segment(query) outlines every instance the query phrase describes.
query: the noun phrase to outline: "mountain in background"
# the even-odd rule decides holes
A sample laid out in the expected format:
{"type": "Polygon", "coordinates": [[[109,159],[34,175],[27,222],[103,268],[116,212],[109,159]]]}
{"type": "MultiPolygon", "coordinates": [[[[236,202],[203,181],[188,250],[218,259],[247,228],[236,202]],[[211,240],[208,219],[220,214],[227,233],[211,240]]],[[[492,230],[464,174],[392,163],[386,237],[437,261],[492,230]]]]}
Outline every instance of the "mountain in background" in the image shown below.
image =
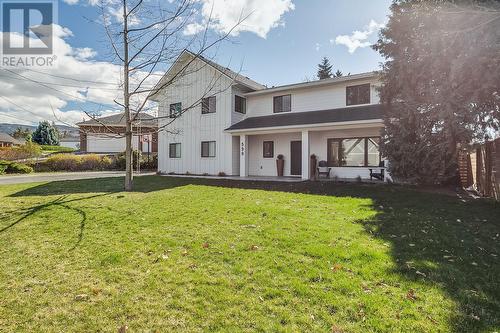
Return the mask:
{"type": "MultiPolygon", "coordinates": [[[[21,127],[23,129],[29,129],[30,131],[34,131],[37,127],[38,126],[26,125],[16,124],[4,123],[0,123],[0,132],[4,133],[11,134],[15,131],[17,127],[21,127]]],[[[66,132],[66,136],[64,137],[75,137],[75,138],[79,137],[79,131],[77,127],[73,127],[64,125],[55,125],[61,134],[62,134],[66,132]]]]}

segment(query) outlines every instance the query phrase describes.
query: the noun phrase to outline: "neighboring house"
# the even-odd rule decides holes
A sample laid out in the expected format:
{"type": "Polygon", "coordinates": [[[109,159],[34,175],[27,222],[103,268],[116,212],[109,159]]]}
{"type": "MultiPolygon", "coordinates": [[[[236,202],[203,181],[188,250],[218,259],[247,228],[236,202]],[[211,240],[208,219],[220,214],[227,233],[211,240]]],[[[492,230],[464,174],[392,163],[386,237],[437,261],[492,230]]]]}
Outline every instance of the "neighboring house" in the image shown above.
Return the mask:
{"type": "Polygon", "coordinates": [[[277,176],[276,158],[280,153],[285,159],[284,176],[298,176],[308,180],[310,173],[310,156],[314,153],[319,161],[325,160],[331,168],[331,176],[342,178],[369,178],[369,167],[378,167],[382,161],[379,150],[380,132],[383,127],[382,112],[376,87],[380,85],[378,76],[372,72],[310,82],[268,88],[204,58],[193,59],[194,55],[185,50],[165,75],[159,85],[173,77],[188,61],[192,61],[187,70],[171,85],[151,97],[159,103],[159,126],[169,129],[159,133],[159,173],[220,174],[246,176],[277,176]],[[207,97],[200,102],[200,97],[207,97]]]}
{"type": "Polygon", "coordinates": [[[16,139],[9,135],[10,134],[0,132],[0,147],[7,147],[18,146],[23,144],[24,143],[17,139],[16,139]]]}
{"type": "Polygon", "coordinates": [[[66,137],[60,139],[60,146],[70,148],[77,150],[79,150],[80,144],[80,138],[76,137],[66,137]]]}
{"type": "MultiPolygon", "coordinates": [[[[80,130],[80,141],[79,143],[81,152],[96,153],[117,153],[125,151],[125,138],[124,136],[126,123],[124,113],[84,121],[76,124],[80,130]]],[[[134,150],[138,150],[144,152],[157,152],[158,147],[157,142],[157,121],[153,116],[143,113],[141,113],[134,122],[132,128],[133,132],[132,145],[134,150]]]]}

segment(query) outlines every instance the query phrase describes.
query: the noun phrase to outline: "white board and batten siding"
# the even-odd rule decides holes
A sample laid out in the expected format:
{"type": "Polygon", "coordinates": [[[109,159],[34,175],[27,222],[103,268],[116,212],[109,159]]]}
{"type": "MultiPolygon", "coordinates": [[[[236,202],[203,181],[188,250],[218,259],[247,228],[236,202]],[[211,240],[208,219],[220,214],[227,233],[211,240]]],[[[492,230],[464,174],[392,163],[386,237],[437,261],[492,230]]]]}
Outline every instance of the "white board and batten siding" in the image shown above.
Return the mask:
{"type": "Polygon", "coordinates": [[[160,119],[159,124],[160,129],[173,120],[169,117],[170,104],[181,102],[183,109],[192,106],[189,110],[185,111],[183,115],[177,118],[160,133],[158,138],[159,142],[159,172],[168,173],[215,174],[222,172],[228,175],[237,174],[239,170],[232,170],[236,167],[231,158],[234,149],[232,136],[224,131],[231,123],[233,103],[232,80],[199,60],[195,60],[190,66],[189,73],[178,77],[174,83],[163,90],[158,98],[160,119]],[[200,99],[203,97],[216,96],[216,113],[202,114],[200,99]],[[201,157],[201,141],[216,141],[216,157],[201,157]],[[169,158],[169,143],[181,143],[181,158],[169,158]]]}
{"type": "MultiPolygon", "coordinates": [[[[286,90],[258,95],[249,95],[247,101],[247,111],[252,117],[259,116],[273,115],[273,97],[291,94],[291,112],[302,112],[324,110],[348,107],[346,106],[346,87],[370,83],[370,104],[379,104],[379,96],[377,90],[378,82],[373,79],[361,79],[355,81],[343,82],[336,84],[331,84],[319,87],[307,87],[299,89],[286,90]]],[[[351,107],[357,107],[360,105],[355,105],[351,107]]]]}

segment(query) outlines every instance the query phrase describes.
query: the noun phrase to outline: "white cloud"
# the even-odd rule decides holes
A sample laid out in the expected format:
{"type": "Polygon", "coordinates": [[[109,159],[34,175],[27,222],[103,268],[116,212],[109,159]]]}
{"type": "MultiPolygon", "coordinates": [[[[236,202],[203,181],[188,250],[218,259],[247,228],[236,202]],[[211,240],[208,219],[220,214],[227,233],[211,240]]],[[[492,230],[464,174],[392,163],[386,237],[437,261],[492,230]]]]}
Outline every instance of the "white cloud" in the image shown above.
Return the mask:
{"type": "MultiPolygon", "coordinates": [[[[119,23],[123,23],[124,22],[123,17],[123,6],[117,6],[110,5],[106,6],[107,9],[109,14],[119,23]]],[[[140,20],[137,16],[132,13],[129,13],[128,18],[128,24],[130,27],[139,25],[140,24],[140,20]]],[[[94,4],[91,2],[92,5],[96,5],[94,4]]]]}
{"type": "Polygon", "coordinates": [[[347,47],[349,53],[353,53],[359,48],[369,47],[372,43],[368,40],[370,36],[385,26],[385,23],[378,23],[372,19],[362,32],[357,30],[350,35],[340,35],[335,38],[330,40],[331,44],[343,45],[347,47]]]}
{"type": "Polygon", "coordinates": [[[77,59],[82,60],[84,60],[95,57],[97,54],[97,52],[92,49],[88,47],[83,47],[85,48],[76,48],[74,51],[74,55],[77,59]]]}
{"type": "Polygon", "coordinates": [[[320,50],[321,46],[321,44],[320,43],[316,43],[315,46],[315,50],[318,51],[320,50]]]}
{"type": "Polygon", "coordinates": [[[195,22],[187,26],[184,33],[188,35],[198,33],[210,21],[210,28],[220,32],[227,33],[231,32],[231,35],[235,36],[244,31],[252,32],[265,39],[271,29],[284,24],[282,17],[286,12],[294,10],[295,6],[291,0],[233,0],[229,1],[223,0],[198,0],[201,4],[201,22],[195,22]],[[240,24],[237,23],[242,20],[240,24]]]}
{"type": "MultiPolygon", "coordinates": [[[[0,122],[34,124],[42,120],[47,120],[62,123],[74,124],[88,117],[84,111],[97,112],[105,114],[120,108],[112,100],[122,100],[122,92],[120,88],[122,68],[117,65],[107,62],[94,60],[96,53],[92,48],[74,48],[64,39],[73,35],[69,29],[54,25],[54,52],[57,57],[57,67],[51,68],[21,67],[0,68],[0,122]],[[4,70],[8,68],[11,72],[4,70]],[[29,80],[40,82],[35,83],[29,80]]],[[[153,76],[145,82],[147,86],[152,86],[158,78],[153,76]]],[[[137,82],[145,73],[138,72],[137,76],[132,78],[132,82],[137,82]]],[[[23,39],[21,35],[11,33],[11,38],[23,39]]],[[[4,33],[0,33],[1,40],[4,33]]]]}
{"type": "Polygon", "coordinates": [[[186,35],[194,35],[199,33],[205,29],[205,26],[199,23],[195,22],[193,23],[187,24],[183,32],[186,35]]]}

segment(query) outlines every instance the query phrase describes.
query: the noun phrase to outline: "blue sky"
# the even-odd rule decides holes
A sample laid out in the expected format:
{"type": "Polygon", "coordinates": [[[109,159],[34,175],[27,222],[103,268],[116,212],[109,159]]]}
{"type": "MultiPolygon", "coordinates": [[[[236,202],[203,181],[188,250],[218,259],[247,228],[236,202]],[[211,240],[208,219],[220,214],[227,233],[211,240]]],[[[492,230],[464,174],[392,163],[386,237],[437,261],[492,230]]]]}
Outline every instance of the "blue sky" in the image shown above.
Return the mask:
{"type": "MultiPolygon", "coordinates": [[[[391,0],[294,0],[295,9],[285,13],[280,20],[285,24],[272,29],[264,39],[252,32],[242,32],[237,36],[231,38],[231,42],[225,42],[216,56],[219,63],[238,69],[241,67],[244,74],[264,84],[275,85],[303,81],[306,76],[313,78],[317,64],[323,56],[329,57],[335,67],[346,73],[357,73],[377,69],[382,58],[369,47],[358,48],[352,55],[345,46],[333,44],[329,41],[339,35],[349,35],[356,30],[364,30],[371,20],[380,23],[386,22],[391,0]]],[[[59,24],[70,29],[74,35],[68,42],[75,47],[90,47],[96,50],[98,59],[107,45],[101,26],[88,22],[88,18],[96,18],[97,13],[96,8],[87,4],[69,5],[60,1],[59,10],[59,24]]],[[[372,42],[376,40],[377,33],[373,33],[368,40],[372,42]]]]}
{"type": "MultiPolygon", "coordinates": [[[[367,45],[376,41],[379,28],[386,22],[391,0],[233,0],[226,2],[222,0],[196,0],[200,7],[198,19],[203,22],[204,5],[215,2],[214,10],[218,16],[217,30],[223,31],[235,19],[231,16],[239,6],[253,8],[251,15],[239,32],[221,45],[216,54],[216,61],[223,65],[230,67],[259,82],[269,86],[301,82],[307,79],[315,79],[316,67],[323,56],[330,58],[335,70],[340,69],[344,74],[376,70],[383,59],[367,45]]],[[[112,69],[106,67],[109,53],[109,44],[101,26],[90,21],[99,17],[99,9],[91,4],[93,0],[59,0],[58,18],[60,42],[63,46],[66,62],[70,65],[54,70],[52,74],[73,77],[84,80],[109,81],[112,69]]],[[[4,88],[5,98],[0,100],[0,122],[15,122],[12,115],[19,116],[19,123],[37,122],[43,118],[54,117],[54,110],[70,124],[82,119],[82,109],[91,110],[98,108],[106,109],[112,102],[112,96],[92,87],[88,91],[55,85],[59,89],[65,89],[67,95],[57,94],[42,86],[35,87],[32,83],[9,79],[4,71],[0,71],[0,88],[4,88]],[[31,110],[31,115],[27,114],[24,109],[31,110]],[[70,98],[76,94],[81,98],[70,98]],[[40,114],[33,119],[33,113],[40,114]]],[[[24,75],[37,80],[49,81],[58,84],[72,82],[27,71],[24,75]]]]}

